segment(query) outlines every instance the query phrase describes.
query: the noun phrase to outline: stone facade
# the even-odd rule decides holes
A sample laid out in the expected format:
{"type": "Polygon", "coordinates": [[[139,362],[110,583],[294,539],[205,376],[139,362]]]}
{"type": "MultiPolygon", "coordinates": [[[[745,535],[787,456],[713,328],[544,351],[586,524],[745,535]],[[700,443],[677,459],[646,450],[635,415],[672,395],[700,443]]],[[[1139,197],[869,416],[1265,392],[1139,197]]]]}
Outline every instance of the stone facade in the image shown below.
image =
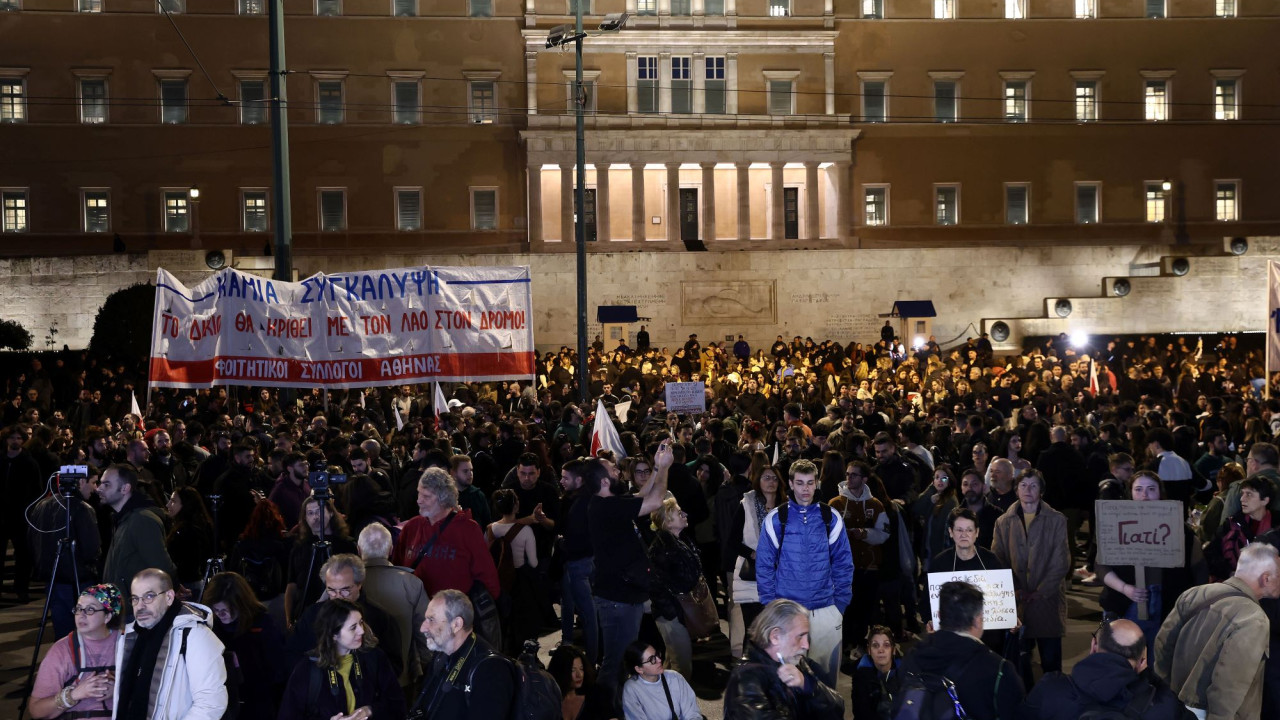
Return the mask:
{"type": "MultiPolygon", "coordinates": [[[[931,331],[943,344],[987,329],[996,320],[1006,321],[1012,333],[1004,348],[1015,346],[1023,336],[1062,332],[1117,333],[1188,331],[1261,331],[1265,325],[1266,261],[1280,256],[1280,238],[1251,238],[1248,253],[1237,257],[1207,246],[979,247],[944,249],[773,251],[686,253],[594,253],[588,257],[590,334],[601,332],[593,311],[600,304],[635,304],[657,346],[675,346],[696,331],[704,343],[743,333],[754,347],[765,347],[777,334],[873,342],[895,300],[932,300],[938,313],[931,331]],[[1126,297],[1111,295],[1111,278],[1128,278],[1132,289],[1126,297]],[[1172,274],[1172,258],[1188,257],[1191,269],[1184,277],[1172,274]],[[1072,314],[1060,319],[1053,311],[1059,298],[1072,301],[1072,314]]],[[[49,328],[58,328],[54,346],[87,347],[96,311],[111,292],[154,277],[156,267],[163,266],[190,284],[207,275],[203,250],[84,257],[0,260],[0,297],[8,318],[22,322],[43,349],[49,328]]],[[[534,279],[535,340],[543,350],[576,345],[575,264],[570,254],[304,256],[297,258],[299,275],[424,264],[461,265],[530,265],[534,279]]],[[[227,255],[240,270],[270,274],[270,258],[227,255]]],[[[901,328],[910,337],[915,327],[901,328]]]]}

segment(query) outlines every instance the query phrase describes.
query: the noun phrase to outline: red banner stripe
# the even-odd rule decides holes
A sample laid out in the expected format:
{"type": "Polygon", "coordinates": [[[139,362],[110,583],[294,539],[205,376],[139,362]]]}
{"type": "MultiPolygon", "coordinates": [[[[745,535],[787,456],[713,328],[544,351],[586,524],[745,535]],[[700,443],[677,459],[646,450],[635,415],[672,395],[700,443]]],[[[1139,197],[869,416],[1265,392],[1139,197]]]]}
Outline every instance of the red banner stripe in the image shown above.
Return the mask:
{"type": "Polygon", "coordinates": [[[361,358],[313,361],[287,358],[264,358],[245,356],[219,356],[203,360],[177,361],[161,357],[151,357],[150,382],[154,385],[170,387],[199,387],[219,384],[316,386],[321,387],[352,387],[437,381],[463,381],[483,379],[530,377],[536,372],[536,353],[530,352],[425,354],[380,358],[361,358]]]}

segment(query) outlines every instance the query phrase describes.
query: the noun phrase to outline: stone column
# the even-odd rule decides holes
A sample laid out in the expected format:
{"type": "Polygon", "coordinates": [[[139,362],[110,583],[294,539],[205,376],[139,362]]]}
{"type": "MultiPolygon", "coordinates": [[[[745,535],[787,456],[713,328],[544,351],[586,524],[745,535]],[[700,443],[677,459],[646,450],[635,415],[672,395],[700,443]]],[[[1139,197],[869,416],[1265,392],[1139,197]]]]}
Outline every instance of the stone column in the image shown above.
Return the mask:
{"type": "Polygon", "coordinates": [[[561,173],[561,242],[576,242],[576,231],[574,225],[574,165],[570,163],[562,163],[560,167],[561,173]]]}
{"type": "Polygon", "coordinates": [[[783,191],[784,177],[784,162],[771,162],[771,190],[770,194],[771,218],[769,238],[776,241],[784,239],[785,232],[783,191]]]}
{"type": "Polygon", "coordinates": [[[611,240],[610,206],[609,163],[598,163],[596,167],[596,211],[597,241],[606,242],[611,240]]]}
{"type": "Polygon", "coordinates": [[[735,166],[737,178],[738,239],[744,241],[751,239],[750,213],[750,176],[749,172],[750,162],[737,162],[735,166]]]}
{"type": "Polygon", "coordinates": [[[632,240],[641,242],[645,240],[647,218],[645,204],[645,189],[644,162],[635,162],[631,164],[633,197],[632,202],[632,240]]]}
{"type": "Polygon", "coordinates": [[[841,241],[849,241],[850,219],[849,215],[850,187],[849,175],[852,163],[848,161],[839,161],[834,164],[833,172],[835,183],[836,209],[836,238],[841,241]]]}
{"type": "MultiPolygon", "coordinates": [[[[705,113],[705,81],[706,77],[705,52],[695,52],[692,56],[691,72],[692,76],[692,113],[701,114],[705,113]]],[[[695,14],[701,15],[700,9],[695,8],[695,14]]]]}
{"type": "Polygon", "coordinates": [[[541,246],[543,239],[542,199],[541,165],[529,164],[528,169],[528,221],[527,223],[530,247],[541,246]]]}
{"type": "Polygon", "coordinates": [[[825,79],[825,114],[830,115],[835,114],[835,57],[834,53],[824,53],[825,79]]]}
{"type": "Polygon", "coordinates": [[[638,93],[636,85],[638,74],[638,56],[636,52],[632,51],[625,52],[627,71],[627,112],[635,115],[638,111],[638,93]]]}
{"type": "Polygon", "coordinates": [[[669,162],[665,164],[667,179],[666,197],[667,201],[666,236],[668,241],[680,241],[679,176],[679,162],[669,162]]]}
{"type": "MultiPolygon", "coordinates": [[[[731,116],[738,114],[738,52],[728,52],[725,54],[726,60],[726,84],[727,88],[726,107],[726,113],[731,116]]],[[[728,14],[728,7],[726,11],[728,14]]]]}
{"type": "Polygon", "coordinates": [[[715,162],[701,163],[702,175],[701,201],[702,225],[702,241],[709,242],[716,240],[715,192],[715,162]]]}
{"type": "Polygon", "coordinates": [[[805,232],[806,239],[815,240],[820,238],[818,165],[816,161],[805,162],[806,227],[805,232]]]}
{"type": "Polygon", "coordinates": [[[527,96],[527,111],[529,115],[536,115],[538,107],[537,98],[537,52],[525,52],[526,66],[527,96]]]}

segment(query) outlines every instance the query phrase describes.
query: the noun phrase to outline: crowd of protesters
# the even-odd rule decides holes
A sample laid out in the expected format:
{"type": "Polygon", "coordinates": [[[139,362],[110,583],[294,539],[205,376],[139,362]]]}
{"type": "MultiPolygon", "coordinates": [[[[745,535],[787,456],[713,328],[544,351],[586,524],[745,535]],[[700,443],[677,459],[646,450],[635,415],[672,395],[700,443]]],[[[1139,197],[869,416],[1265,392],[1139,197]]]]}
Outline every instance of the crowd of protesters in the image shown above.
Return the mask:
{"type": "Polygon", "coordinates": [[[587,359],[589,404],[581,404],[574,351],[548,352],[529,381],[445,385],[445,406],[436,408],[431,386],[300,391],[219,387],[146,392],[137,368],[80,355],[33,361],[10,379],[4,411],[4,541],[14,546],[13,594],[27,602],[31,577],[50,584],[55,635],[68,641],[32,692],[35,716],[156,717],[237,704],[243,718],[500,717],[519,691],[487,658],[519,655],[525,643],[558,628],[562,644],[552,664],[566,718],[696,717],[695,691],[720,693],[694,674],[693,649],[727,621],[735,670],[725,698],[726,717],[839,717],[845,701],[832,693],[840,671],[853,676],[855,718],[888,718],[914,678],[949,675],[972,717],[1048,717],[1057,695],[1122,708],[1154,687],[1149,710],[1189,708],[1211,717],[1280,716],[1280,654],[1275,557],[1257,548],[1280,543],[1280,459],[1272,439],[1280,425],[1280,400],[1261,399],[1261,354],[1235,336],[1097,339],[1079,348],[1063,335],[999,357],[984,336],[944,351],[931,339],[908,350],[888,326],[874,345],[779,337],[765,350],[745,341],[653,348],[643,327],[632,347],[595,342],[587,359]],[[1102,566],[1087,528],[1095,499],[1183,500],[1189,541],[1183,566],[1150,572],[1139,588],[1134,568],[1102,566]],[[1059,682],[1069,582],[1100,584],[1106,619],[1092,650],[1121,657],[1136,679],[1099,665],[1099,690],[1078,670],[1073,683],[1059,682]],[[983,629],[980,596],[957,586],[944,593],[940,628],[931,627],[925,572],[1010,568],[1017,588],[1018,629],[983,629]],[[705,413],[667,413],[663,387],[679,380],[705,383],[705,413]],[[1254,634],[1252,645],[1201,643],[1234,622],[1254,634]],[[591,454],[593,427],[608,422],[619,432],[619,447],[591,454]],[[69,463],[89,469],[73,491],[59,492],[53,474],[69,463]],[[53,563],[67,517],[77,538],[76,557],[53,563]],[[491,692],[459,694],[473,682],[491,692]]]}

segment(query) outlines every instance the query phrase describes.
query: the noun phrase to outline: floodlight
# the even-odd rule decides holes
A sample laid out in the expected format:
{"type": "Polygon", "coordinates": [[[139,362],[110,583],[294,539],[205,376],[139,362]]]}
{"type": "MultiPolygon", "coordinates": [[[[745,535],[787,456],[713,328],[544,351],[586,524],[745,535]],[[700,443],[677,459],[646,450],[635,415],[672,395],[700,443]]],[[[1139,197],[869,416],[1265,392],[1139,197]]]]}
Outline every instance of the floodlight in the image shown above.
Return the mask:
{"type": "Polygon", "coordinates": [[[615,32],[621,29],[625,24],[629,18],[629,14],[625,12],[621,13],[609,13],[600,24],[599,28],[600,32],[615,32]]]}

